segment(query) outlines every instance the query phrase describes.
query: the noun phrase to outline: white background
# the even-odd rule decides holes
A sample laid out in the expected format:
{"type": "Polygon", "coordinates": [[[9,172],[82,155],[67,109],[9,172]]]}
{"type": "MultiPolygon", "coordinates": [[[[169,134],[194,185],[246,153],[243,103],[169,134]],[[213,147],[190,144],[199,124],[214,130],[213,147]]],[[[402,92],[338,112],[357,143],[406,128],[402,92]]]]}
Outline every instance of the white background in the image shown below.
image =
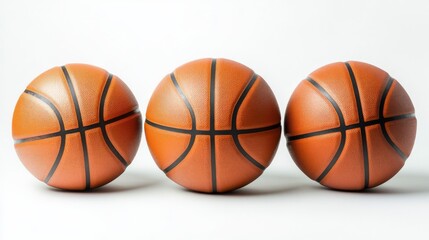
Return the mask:
{"type": "Polygon", "coordinates": [[[428,239],[429,209],[429,127],[428,92],[429,70],[429,5],[423,1],[309,1],[174,1],[102,0],[46,1],[0,0],[0,239],[287,239],[428,239]],[[274,162],[259,179],[242,189],[231,194],[221,195],[198,194],[184,190],[170,181],[156,166],[149,153],[144,137],[134,162],[120,178],[108,185],[90,193],[65,192],[52,189],[37,180],[23,167],[14,151],[11,135],[11,122],[14,105],[28,83],[42,72],[52,67],[74,62],[88,63],[102,67],[123,79],[136,95],[143,113],[153,90],[162,78],[181,64],[203,57],[221,57],[233,59],[250,67],[267,80],[277,97],[282,113],[293,90],[300,81],[316,68],[335,61],[358,60],[374,64],[385,70],[400,81],[413,100],[418,120],[418,132],[414,150],[401,172],[389,182],[373,190],[360,193],[341,192],[329,190],[310,180],[295,166],[286,149],[283,136],[274,162]]]}

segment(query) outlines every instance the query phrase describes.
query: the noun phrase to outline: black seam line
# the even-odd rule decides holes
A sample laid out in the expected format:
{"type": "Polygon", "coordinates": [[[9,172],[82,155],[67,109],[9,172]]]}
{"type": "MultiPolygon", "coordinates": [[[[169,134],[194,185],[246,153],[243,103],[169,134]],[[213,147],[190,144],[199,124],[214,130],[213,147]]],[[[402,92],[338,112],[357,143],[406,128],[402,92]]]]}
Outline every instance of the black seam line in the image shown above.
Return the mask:
{"type": "MultiPolygon", "coordinates": [[[[189,101],[183,92],[178,83],[174,74],[175,73],[171,73],[170,76],[173,83],[177,91],[187,107],[189,112],[191,116],[192,126],[192,130],[196,130],[196,119],[194,111],[189,101]]],[[[171,164],[162,171],[165,173],[167,173],[177,166],[180,162],[181,163],[190,151],[195,141],[195,134],[191,134],[191,137],[188,145],[184,152],[171,164]]]]}
{"type": "Polygon", "coordinates": [[[171,132],[186,134],[203,135],[232,135],[249,134],[256,133],[273,130],[281,127],[281,124],[279,123],[265,127],[248,129],[235,130],[216,130],[212,132],[213,131],[207,130],[192,130],[177,128],[167,126],[155,123],[147,119],[146,118],[145,123],[153,127],[163,130],[171,132]]]}
{"type": "Polygon", "coordinates": [[[90,189],[90,178],[89,159],[87,145],[85,132],[81,113],[77,97],[74,87],[69,74],[65,65],[60,68],[62,68],[65,78],[66,78],[73,101],[75,108],[75,110],[77,117],[79,132],[81,136],[82,147],[83,151],[84,163],[86,180],[85,182],[86,186],[86,190],[90,189]]]}
{"type": "Polygon", "coordinates": [[[339,130],[341,133],[341,138],[339,146],[335,154],[332,159],[329,163],[328,165],[321,174],[316,180],[317,182],[321,182],[324,178],[330,171],[336,163],[340,156],[344,148],[346,140],[346,133],[345,120],[340,108],[338,104],[337,103],[327,91],[319,84],[314,80],[309,77],[308,76],[307,81],[308,81],[319,90],[320,93],[331,103],[335,110],[339,119],[340,125],[339,130]]]}
{"type": "Polygon", "coordinates": [[[126,118],[130,116],[136,115],[140,115],[140,111],[139,109],[135,109],[131,111],[126,113],[113,118],[108,120],[104,122],[105,124],[106,125],[119,121],[126,118]]]}
{"type": "Polygon", "coordinates": [[[399,154],[401,158],[405,161],[407,158],[406,154],[395,144],[389,135],[386,129],[384,115],[384,108],[386,99],[389,92],[391,88],[393,83],[393,79],[389,76],[388,81],[384,90],[381,100],[379,108],[379,117],[381,120],[381,124],[380,122],[382,132],[385,138],[392,148],[399,154]]]}
{"type": "MultiPolygon", "coordinates": [[[[20,139],[15,140],[13,144],[17,144],[34,141],[55,137],[68,135],[67,134],[77,133],[81,130],[78,128],[73,128],[75,129],[70,129],[66,130],[62,129],[60,131],[52,133],[37,136],[20,139]]],[[[140,111],[137,109],[124,114],[123,114],[119,116],[106,121],[105,120],[105,125],[108,125],[126,118],[133,115],[140,114],[140,111]]],[[[100,123],[93,123],[95,124],[88,125],[83,127],[83,130],[86,131],[96,128],[100,127],[100,123]]]]}
{"type": "MultiPolygon", "coordinates": [[[[313,137],[328,134],[342,131],[340,127],[335,127],[337,128],[332,128],[313,132],[292,136],[287,136],[287,141],[292,141],[313,137]]],[[[410,114],[404,114],[390,117],[381,119],[372,120],[362,123],[366,127],[378,124],[386,123],[388,122],[401,120],[415,117],[414,113],[410,114]]],[[[347,130],[352,130],[350,129],[360,128],[361,124],[357,123],[345,126],[346,131],[347,130]]]]}
{"type": "MultiPolygon", "coordinates": [[[[234,107],[232,118],[231,127],[232,125],[232,131],[237,131],[237,117],[239,109],[241,106],[245,98],[248,94],[251,88],[254,84],[258,76],[257,74],[253,73],[248,83],[243,91],[234,107]]],[[[244,157],[251,163],[258,168],[262,170],[263,170],[267,168],[264,166],[255,159],[248,153],[246,151],[243,147],[240,142],[237,134],[234,134],[233,137],[234,142],[237,148],[244,157]]]]}
{"type": "Polygon", "coordinates": [[[109,73],[108,77],[105,84],[100,101],[99,110],[99,118],[100,126],[102,133],[104,139],[107,145],[110,150],[122,164],[124,167],[128,167],[128,163],[115,147],[111,141],[107,133],[107,132],[104,119],[104,112],[105,102],[107,95],[113,76],[113,75],[109,73]]]}
{"type": "MultiPolygon", "coordinates": [[[[210,88],[210,132],[214,133],[215,129],[215,91],[216,69],[216,59],[212,59],[211,66],[210,88]]],[[[217,191],[217,187],[216,166],[215,141],[215,135],[210,133],[211,158],[211,170],[212,188],[212,192],[216,193],[217,191]]]]}
{"type": "MultiPolygon", "coordinates": [[[[64,122],[61,115],[59,111],[51,101],[45,97],[40,94],[37,93],[30,90],[25,90],[24,92],[42,101],[48,105],[54,112],[58,120],[60,127],[60,131],[64,131],[64,122]]],[[[62,156],[64,152],[66,140],[65,136],[61,136],[61,138],[60,147],[57,155],[56,158],[47,175],[43,181],[46,183],[48,183],[52,177],[58,166],[62,158],[62,156]]]]}
{"type": "Polygon", "coordinates": [[[362,149],[364,164],[364,188],[368,188],[369,184],[369,163],[368,150],[366,133],[365,129],[363,112],[360,94],[359,91],[354,73],[349,63],[345,62],[350,78],[352,84],[356,102],[359,119],[359,125],[361,133],[362,145],[362,149]]]}

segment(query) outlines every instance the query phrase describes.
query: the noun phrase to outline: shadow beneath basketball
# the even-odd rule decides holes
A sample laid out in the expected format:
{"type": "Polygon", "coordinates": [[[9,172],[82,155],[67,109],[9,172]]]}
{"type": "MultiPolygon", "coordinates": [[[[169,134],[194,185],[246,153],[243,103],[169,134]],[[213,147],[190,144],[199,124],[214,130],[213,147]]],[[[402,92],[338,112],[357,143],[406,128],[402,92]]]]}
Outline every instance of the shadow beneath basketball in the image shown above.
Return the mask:
{"type": "Polygon", "coordinates": [[[151,177],[144,173],[140,172],[125,172],[119,177],[106,185],[87,191],[70,191],[54,188],[48,188],[49,190],[57,192],[73,193],[92,194],[90,195],[97,194],[104,194],[122,192],[129,192],[143,189],[155,186],[159,183],[159,179],[151,177]]]}
{"type": "Polygon", "coordinates": [[[90,192],[97,193],[106,193],[121,192],[138,190],[142,189],[146,189],[153,186],[157,185],[160,181],[158,179],[151,177],[146,174],[142,172],[128,172],[130,173],[125,173],[115,180],[109,184],[99,188],[93,190],[90,192]]]}
{"type": "Polygon", "coordinates": [[[387,182],[377,187],[369,189],[362,191],[348,191],[332,189],[325,187],[321,185],[317,186],[313,186],[313,189],[324,190],[341,193],[357,194],[362,195],[398,195],[421,194],[429,194],[429,174],[421,173],[410,173],[404,174],[400,173],[387,182]]]}
{"type": "Polygon", "coordinates": [[[398,195],[403,194],[401,195],[410,194],[429,194],[429,174],[425,173],[406,173],[402,174],[400,173],[388,182],[378,187],[364,191],[363,193],[368,194],[380,194],[398,195]]]}
{"type": "Polygon", "coordinates": [[[310,185],[306,178],[302,176],[293,176],[285,174],[278,174],[270,173],[262,176],[254,182],[242,188],[235,191],[221,194],[219,195],[226,196],[233,196],[237,197],[244,196],[257,196],[274,195],[278,195],[287,194],[291,192],[305,189],[309,187],[310,185]]]}

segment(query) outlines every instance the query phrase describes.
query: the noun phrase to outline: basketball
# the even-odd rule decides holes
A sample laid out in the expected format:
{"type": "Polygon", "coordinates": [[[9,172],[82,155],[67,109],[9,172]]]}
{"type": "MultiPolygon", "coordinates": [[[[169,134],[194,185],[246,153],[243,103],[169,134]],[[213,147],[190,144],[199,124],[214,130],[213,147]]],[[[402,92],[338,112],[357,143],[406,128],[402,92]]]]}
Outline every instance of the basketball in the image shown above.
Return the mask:
{"type": "Polygon", "coordinates": [[[151,153],[158,167],[173,181],[186,188],[194,191],[211,193],[232,191],[248,184],[261,175],[271,162],[277,149],[281,132],[280,116],[278,104],[272,91],[264,79],[242,64],[226,59],[201,59],[182,65],[162,80],[155,90],[149,102],[146,113],[145,130],[146,139],[151,153]]]}
{"type": "Polygon", "coordinates": [[[412,150],[416,134],[416,119],[412,102],[402,86],[386,72],[372,65],[360,62],[346,62],[329,64],[316,70],[300,83],[293,93],[286,109],[285,124],[285,134],[288,141],[287,145],[293,159],[299,168],[310,178],[329,188],[344,190],[361,190],[378,186],[391,178],[401,169],[412,150]]]}
{"type": "Polygon", "coordinates": [[[69,190],[87,190],[101,186],[113,180],[121,174],[132,161],[137,151],[141,136],[141,115],[138,108],[138,104],[130,89],[117,77],[100,68],[83,64],[71,64],[60,67],[55,67],[43,73],[31,82],[20,97],[16,105],[13,118],[12,131],[16,151],[22,163],[35,177],[49,185],[57,188],[69,190]]]}

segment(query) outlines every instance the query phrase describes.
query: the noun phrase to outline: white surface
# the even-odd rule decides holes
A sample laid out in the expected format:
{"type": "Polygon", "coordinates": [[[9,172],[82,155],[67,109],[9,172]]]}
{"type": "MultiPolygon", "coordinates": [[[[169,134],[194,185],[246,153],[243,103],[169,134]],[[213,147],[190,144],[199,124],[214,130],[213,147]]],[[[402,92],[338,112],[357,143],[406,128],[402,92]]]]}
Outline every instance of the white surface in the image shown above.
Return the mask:
{"type": "Polygon", "coordinates": [[[427,108],[429,55],[429,5],[424,1],[167,1],[108,0],[88,1],[46,1],[0,0],[0,239],[287,239],[428,239],[429,193],[429,154],[426,146],[429,141],[429,112],[427,108]],[[312,71],[321,66],[334,61],[358,60],[368,62],[383,68],[400,81],[413,99],[418,119],[418,133],[414,150],[401,172],[385,185],[365,193],[349,193],[328,190],[307,179],[293,163],[287,152],[283,138],[273,163],[258,180],[233,194],[221,195],[200,194],[186,191],[169,181],[153,162],[143,139],[138,155],[127,171],[114,182],[92,193],[73,193],[54,190],[37,181],[20,163],[14,151],[10,130],[13,109],[17,99],[28,83],[40,73],[52,67],[72,62],[82,62],[100,66],[121,77],[134,92],[144,113],[151,94],[159,80],[178,66],[191,60],[205,57],[223,57],[233,59],[249,66],[266,79],[275,92],[282,112],[295,86],[312,71]]]}

